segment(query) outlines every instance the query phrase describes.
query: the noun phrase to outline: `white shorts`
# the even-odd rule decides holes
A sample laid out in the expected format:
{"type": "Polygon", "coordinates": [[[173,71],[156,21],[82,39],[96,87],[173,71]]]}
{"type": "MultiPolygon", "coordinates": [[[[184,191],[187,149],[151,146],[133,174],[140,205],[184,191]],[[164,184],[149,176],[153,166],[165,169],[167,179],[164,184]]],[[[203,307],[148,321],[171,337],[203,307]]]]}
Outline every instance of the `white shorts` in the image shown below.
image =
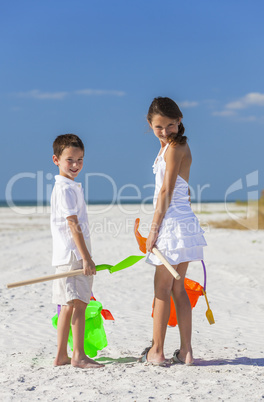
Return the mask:
{"type": "MultiPolygon", "coordinates": [[[[52,303],[59,305],[65,305],[70,304],[73,300],[77,299],[82,301],[88,304],[90,300],[92,289],[93,279],[93,275],[89,276],[81,275],[70,277],[57,279],[53,281],[53,290],[52,303]]],[[[74,253],[72,252],[70,260],[68,264],[62,265],[56,267],[56,274],[84,268],[83,267],[82,260],[77,260],[74,253]]]]}

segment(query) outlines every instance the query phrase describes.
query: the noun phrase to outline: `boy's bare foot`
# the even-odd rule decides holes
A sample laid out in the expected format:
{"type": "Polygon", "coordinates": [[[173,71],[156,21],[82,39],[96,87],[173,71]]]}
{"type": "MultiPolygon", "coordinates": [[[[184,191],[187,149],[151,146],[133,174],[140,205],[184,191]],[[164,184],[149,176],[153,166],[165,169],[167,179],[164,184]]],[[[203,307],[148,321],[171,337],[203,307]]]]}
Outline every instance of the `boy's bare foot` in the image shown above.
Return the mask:
{"type": "Polygon", "coordinates": [[[78,360],[76,360],[72,358],[71,361],[72,366],[75,367],[84,369],[87,368],[101,368],[105,366],[103,365],[98,363],[91,359],[86,356],[82,359],[78,360]]]}
{"type": "Polygon", "coordinates": [[[59,366],[70,364],[71,364],[71,358],[67,357],[65,358],[60,358],[62,359],[56,358],[55,359],[53,365],[54,367],[59,366]]]}

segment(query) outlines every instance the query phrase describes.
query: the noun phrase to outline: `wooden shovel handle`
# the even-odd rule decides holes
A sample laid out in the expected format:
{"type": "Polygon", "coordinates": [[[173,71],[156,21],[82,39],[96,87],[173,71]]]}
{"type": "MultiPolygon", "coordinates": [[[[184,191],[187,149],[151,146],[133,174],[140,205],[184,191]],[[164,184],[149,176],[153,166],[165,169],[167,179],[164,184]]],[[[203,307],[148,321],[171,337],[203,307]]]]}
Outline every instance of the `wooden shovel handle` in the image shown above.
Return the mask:
{"type": "Polygon", "coordinates": [[[8,284],[7,283],[7,287],[8,289],[16,287],[28,285],[37,283],[42,282],[58,279],[68,277],[70,277],[83,274],[83,269],[77,269],[79,270],[74,270],[62,273],[45,276],[32,279],[28,280],[21,281],[8,284]]]}
{"type": "Polygon", "coordinates": [[[153,254],[155,254],[163,264],[166,267],[176,280],[179,280],[181,278],[179,274],[178,273],[165,258],[158,249],[154,247],[152,250],[153,254]]]}

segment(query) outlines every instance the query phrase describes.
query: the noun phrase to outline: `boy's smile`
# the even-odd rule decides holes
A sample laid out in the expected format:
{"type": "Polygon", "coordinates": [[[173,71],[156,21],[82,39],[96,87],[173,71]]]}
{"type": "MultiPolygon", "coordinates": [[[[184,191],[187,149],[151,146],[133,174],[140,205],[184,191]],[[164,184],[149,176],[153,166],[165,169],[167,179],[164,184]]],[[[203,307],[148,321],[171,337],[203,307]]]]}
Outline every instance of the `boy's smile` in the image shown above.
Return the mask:
{"type": "Polygon", "coordinates": [[[59,171],[60,175],[72,180],[77,177],[83,166],[83,160],[84,152],[80,148],[74,147],[68,147],[63,150],[63,151],[59,158],[55,155],[53,155],[53,162],[59,167],[59,171]]]}

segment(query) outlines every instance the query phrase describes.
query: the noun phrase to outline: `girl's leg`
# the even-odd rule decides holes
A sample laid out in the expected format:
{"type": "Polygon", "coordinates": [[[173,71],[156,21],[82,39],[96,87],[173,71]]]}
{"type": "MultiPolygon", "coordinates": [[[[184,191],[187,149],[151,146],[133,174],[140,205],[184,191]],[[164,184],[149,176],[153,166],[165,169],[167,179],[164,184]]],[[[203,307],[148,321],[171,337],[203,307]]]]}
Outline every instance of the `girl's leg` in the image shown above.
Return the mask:
{"type": "Polygon", "coordinates": [[[74,301],[72,319],[73,346],[73,353],[71,363],[74,367],[85,368],[96,368],[105,367],[102,365],[97,363],[93,360],[89,358],[85,355],[84,348],[84,342],[85,320],[85,312],[87,304],[77,299],[74,301]]]}
{"type": "Polygon", "coordinates": [[[181,345],[180,346],[180,351],[178,355],[178,359],[188,364],[193,362],[192,348],[191,345],[192,323],[192,312],[190,302],[184,286],[184,280],[188,266],[188,262],[178,264],[177,270],[181,277],[181,280],[174,280],[173,285],[172,292],[175,303],[180,336],[181,345]]]}
{"type": "Polygon", "coordinates": [[[71,363],[71,359],[68,357],[67,348],[70,325],[73,308],[71,305],[63,305],[61,309],[61,311],[59,315],[57,329],[57,344],[58,342],[57,351],[57,355],[54,361],[54,366],[58,366],[62,365],[69,364],[71,363]]]}
{"type": "Polygon", "coordinates": [[[154,282],[155,296],[154,303],[153,326],[153,343],[152,347],[148,353],[147,357],[150,362],[157,363],[165,361],[164,350],[164,343],[170,311],[170,297],[172,289],[173,283],[173,278],[167,268],[162,265],[156,267],[156,270],[154,282]]]}

